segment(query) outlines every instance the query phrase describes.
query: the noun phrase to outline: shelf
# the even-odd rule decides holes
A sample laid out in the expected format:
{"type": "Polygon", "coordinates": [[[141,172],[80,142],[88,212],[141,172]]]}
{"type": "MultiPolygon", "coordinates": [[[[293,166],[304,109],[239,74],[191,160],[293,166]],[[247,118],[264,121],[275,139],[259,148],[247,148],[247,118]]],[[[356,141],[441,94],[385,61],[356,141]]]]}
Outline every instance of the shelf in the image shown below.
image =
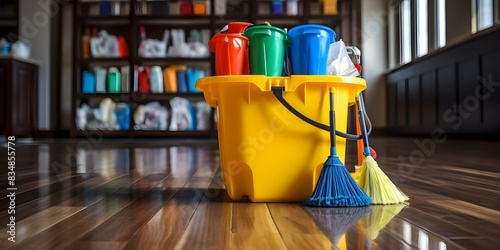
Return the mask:
{"type": "Polygon", "coordinates": [[[332,22],[332,21],[336,22],[339,21],[341,17],[338,15],[312,15],[308,17],[308,19],[313,20],[319,20],[328,21],[332,22]]]}
{"type": "Polygon", "coordinates": [[[211,62],[211,57],[190,58],[176,57],[162,57],[164,58],[158,57],[160,58],[139,58],[136,60],[137,64],[150,63],[160,62],[163,63],[174,63],[179,64],[179,62],[211,62]]]}
{"type": "Polygon", "coordinates": [[[93,57],[89,58],[84,58],[78,59],[81,64],[100,63],[128,63],[130,59],[128,58],[121,58],[117,57],[109,58],[96,58],[93,57]]]}
{"type": "Polygon", "coordinates": [[[271,15],[260,15],[256,16],[256,19],[259,20],[265,19],[267,20],[289,21],[300,21],[305,17],[302,15],[298,15],[292,16],[294,15],[273,15],[269,14],[271,15]]]}
{"type": "Polygon", "coordinates": [[[102,137],[129,137],[131,132],[132,131],[126,130],[84,130],[86,131],[79,130],[75,130],[74,132],[76,137],[93,137],[97,136],[102,137]]]}
{"type": "Polygon", "coordinates": [[[102,137],[186,137],[190,138],[201,137],[211,137],[211,130],[193,131],[171,131],[149,130],[84,130],[86,131],[79,130],[75,130],[75,137],[93,137],[97,136],[102,137]]]}
{"type": "Polygon", "coordinates": [[[90,94],[78,93],[77,96],[78,97],[82,99],[95,98],[104,98],[108,97],[113,99],[114,98],[118,98],[127,97],[131,94],[129,93],[94,93],[90,94]]]}
{"type": "Polygon", "coordinates": [[[177,20],[192,21],[204,21],[209,22],[211,17],[206,15],[164,15],[160,16],[144,15],[138,15],[135,17],[138,22],[148,22],[169,21],[179,21],[177,20]]]}
{"type": "Polygon", "coordinates": [[[225,16],[215,16],[215,22],[219,24],[220,23],[222,23],[227,24],[228,22],[237,21],[243,21],[248,22],[250,18],[251,17],[247,14],[241,15],[229,14],[225,16]]]}
{"type": "Polygon", "coordinates": [[[165,131],[143,130],[133,130],[132,132],[132,136],[135,137],[157,137],[161,136],[168,137],[208,137],[211,135],[211,131],[209,130],[195,131],[165,131]]]}
{"type": "Polygon", "coordinates": [[[203,97],[203,93],[196,93],[192,92],[186,93],[144,93],[134,92],[132,93],[95,93],[91,94],[77,93],[77,97],[81,99],[100,98],[104,98],[108,97],[112,99],[120,98],[124,100],[132,100],[135,102],[143,102],[159,100],[169,100],[175,97],[183,97],[187,98],[192,97],[190,98],[197,97],[203,97]]]}
{"type": "Polygon", "coordinates": [[[203,93],[194,93],[190,92],[192,93],[133,93],[137,95],[136,101],[141,100],[142,100],[142,102],[154,101],[169,100],[175,97],[183,97],[187,98],[192,97],[203,97],[203,93]]]}
{"type": "Polygon", "coordinates": [[[80,16],[79,21],[84,25],[104,26],[109,25],[129,25],[130,23],[129,16],[80,16]]]}

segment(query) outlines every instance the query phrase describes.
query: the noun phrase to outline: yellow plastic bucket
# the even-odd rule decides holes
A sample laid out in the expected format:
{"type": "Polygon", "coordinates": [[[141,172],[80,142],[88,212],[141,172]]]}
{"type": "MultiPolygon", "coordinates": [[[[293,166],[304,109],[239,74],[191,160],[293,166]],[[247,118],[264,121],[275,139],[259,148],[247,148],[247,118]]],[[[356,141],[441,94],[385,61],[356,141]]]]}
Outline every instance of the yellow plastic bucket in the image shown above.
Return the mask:
{"type": "MultiPolygon", "coordinates": [[[[223,180],[229,196],[234,200],[240,200],[247,195],[252,202],[301,202],[307,200],[312,194],[323,165],[330,153],[329,133],[313,126],[299,119],[283,106],[272,93],[271,86],[282,86],[285,90],[283,96],[294,108],[306,116],[318,122],[329,125],[329,87],[335,87],[336,130],[345,132],[347,128],[348,106],[355,102],[355,97],[366,88],[365,80],[361,78],[334,76],[325,76],[293,75],[289,77],[268,77],[261,75],[233,75],[200,78],[197,82],[197,89],[203,92],[208,104],[218,109],[218,136],[223,180]]],[[[343,163],[345,157],[346,139],[337,136],[337,152],[343,163]]]]}

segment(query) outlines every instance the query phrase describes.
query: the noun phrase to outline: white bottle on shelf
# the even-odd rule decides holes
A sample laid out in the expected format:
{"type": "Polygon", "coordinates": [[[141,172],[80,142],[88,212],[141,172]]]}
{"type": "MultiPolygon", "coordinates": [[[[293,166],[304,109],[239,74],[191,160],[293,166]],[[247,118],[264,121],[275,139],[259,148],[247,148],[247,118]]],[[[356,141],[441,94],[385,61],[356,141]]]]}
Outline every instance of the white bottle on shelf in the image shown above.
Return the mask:
{"type": "Polygon", "coordinates": [[[150,91],[153,93],[162,93],[164,92],[163,83],[163,77],[162,70],[160,66],[152,66],[150,72],[150,91]]]}
{"type": "Polygon", "coordinates": [[[95,67],[94,72],[95,70],[96,80],[96,93],[106,93],[106,77],[107,71],[105,68],[99,67],[95,67]]]}
{"type": "Polygon", "coordinates": [[[128,93],[130,90],[130,74],[129,65],[124,65],[126,66],[121,66],[120,73],[121,71],[121,92],[124,93],[128,93]]]}

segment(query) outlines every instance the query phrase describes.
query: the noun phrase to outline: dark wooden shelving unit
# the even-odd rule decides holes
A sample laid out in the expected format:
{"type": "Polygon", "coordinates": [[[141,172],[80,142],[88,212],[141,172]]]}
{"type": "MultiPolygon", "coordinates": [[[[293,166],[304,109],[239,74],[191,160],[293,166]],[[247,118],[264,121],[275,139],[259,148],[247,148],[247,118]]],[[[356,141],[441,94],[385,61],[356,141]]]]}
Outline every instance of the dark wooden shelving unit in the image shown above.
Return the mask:
{"type": "Polygon", "coordinates": [[[140,57],[135,60],[135,62],[140,63],[151,63],[160,62],[169,63],[173,64],[181,62],[211,62],[213,58],[209,57],[194,57],[196,58],[190,57],[162,57],[146,58],[142,58],[140,57]]]}
{"type": "Polygon", "coordinates": [[[211,15],[204,16],[170,15],[160,16],[144,15],[135,12],[138,0],[121,1],[120,4],[128,5],[128,11],[127,15],[105,16],[91,15],[84,12],[90,10],[90,4],[99,4],[99,1],[93,2],[87,2],[80,0],[73,0],[74,31],[73,36],[73,92],[71,136],[76,137],[82,137],[98,133],[105,137],[190,137],[195,138],[213,136],[215,128],[213,121],[208,131],[166,131],[134,130],[133,113],[137,106],[150,102],[157,101],[168,107],[168,101],[175,97],[183,97],[191,100],[202,101],[203,97],[202,93],[139,93],[134,90],[134,66],[159,65],[163,67],[176,64],[196,65],[203,64],[210,72],[214,72],[212,54],[208,57],[195,58],[173,57],[145,58],[139,56],[137,52],[140,43],[139,30],[142,25],[146,28],[147,37],[161,38],[160,30],[178,28],[186,30],[195,29],[208,29],[213,36],[213,20],[211,15]],[[120,131],[95,130],[85,131],[79,130],[76,125],[76,108],[85,103],[95,103],[105,98],[110,98],[114,101],[128,103],[132,109],[130,130],[120,131]],[[112,66],[129,66],[130,91],[123,93],[99,93],[85,94],[81,92],[81,73],[84,69],[89,70],[94,66],[101,66],[105,67],[112,66]],[[86,27],[92,28],[105,29],[111,34],[123,36],[127,42],[129,58],[82,58],[81,53],[81,37],[86,27]]]}
{"type": "MultiPolygon", "coordinates": [[[[91,2],[80,0],[73,0],[73,68],[72,115],[71,136],[76,137],[85,136],[90,133],[100,133],[104,136],[115,137],[178,137],[203,138],[216,136],[216,124],[212,118],[210,129],[206,131],[153,131],[133,130],[134,125],[131,117],[131,130],[123,131],[80,131],[76,125],[76,108],[82,104],[108,97],[112,99],[129,103],[132,109],[132,115],[136,106],[152,101],[158,101],[164,103],[177,96],[187,98],[191,100],[203,100],[203,93],[135,93],[134,88],[134,65],[155,65],[166,66],[179,64],[194,65],[205,65],[213,75],[215,71],[214,57],[212,52],[209,57],[195,58],[172,57],[150,58],[139,57],[137,50],[140,42],[139,28],[143,25],[146,29],[147,37],[161,38],[160,30],[176,28],[186,30],[186,39],[191,29],[208,29],[211,37],[229,22],[239,21],[257,24],[267,20],[279,27],[287,28],[304,23],[320,23],[335,29],[338,38],[342,38],[344,27],[350,27],[356,24],[356,20],[350,15],[344,18],[340,15],[322,15],[310,12],[312,5],[318,6],[319,0],[310,1],[302,0],[298,2],[300,11],[298,15],[276,15],[260,12],[259,5],[268,4],[264,1],[245,0],[241,2],[244,6],[245,12],[232,12],[228,6],[226,15],[216,15],[215,10],[215,0],[209,0],[210,6],[209,15],[146,15],[135,11],[145,3],[152,3],[139,0],[120,1],[120,5],[128,5],[128,11],[115,16],[103,16],[87,13],[92,8],[91,4],[99,4],[99,0],[91,2]],[[85,94],[81,93],[81,71],[97,65],[114,66],[121,66],[128,65],[130,72],[130,91],[126,93],[107,93],[85,94]],[[127,41],[129,58],[81,58],[81,37],[86,27],[104,28],[111,34],[124,36],[127,41]]],[[[356,1],[339,1],[339,10],[351,9],[356,6],[356,1]]],[[[344,31],[347,35],[351,36],[351,31],[344,31]]],[[[211,118],[215,112],[213,108],[211,118]]],[[[270,5],[272,1],[267,1],[270,5]]]]}

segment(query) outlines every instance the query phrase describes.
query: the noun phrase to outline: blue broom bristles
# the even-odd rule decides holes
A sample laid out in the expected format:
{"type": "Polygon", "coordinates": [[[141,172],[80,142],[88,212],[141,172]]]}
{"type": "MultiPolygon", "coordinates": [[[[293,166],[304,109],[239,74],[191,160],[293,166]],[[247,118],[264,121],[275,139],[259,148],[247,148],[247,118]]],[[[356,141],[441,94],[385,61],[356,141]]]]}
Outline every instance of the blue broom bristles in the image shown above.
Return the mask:
{"type": "Polygon", "coordinates": [[[313,194],[305,203],[306,206],[335,207],[356,207],[367,206],[371,204],[372,200],[358,185],[344,166],[338,156],[334,155],[330,155],[325,163],[321,172],[313,194]]]}

